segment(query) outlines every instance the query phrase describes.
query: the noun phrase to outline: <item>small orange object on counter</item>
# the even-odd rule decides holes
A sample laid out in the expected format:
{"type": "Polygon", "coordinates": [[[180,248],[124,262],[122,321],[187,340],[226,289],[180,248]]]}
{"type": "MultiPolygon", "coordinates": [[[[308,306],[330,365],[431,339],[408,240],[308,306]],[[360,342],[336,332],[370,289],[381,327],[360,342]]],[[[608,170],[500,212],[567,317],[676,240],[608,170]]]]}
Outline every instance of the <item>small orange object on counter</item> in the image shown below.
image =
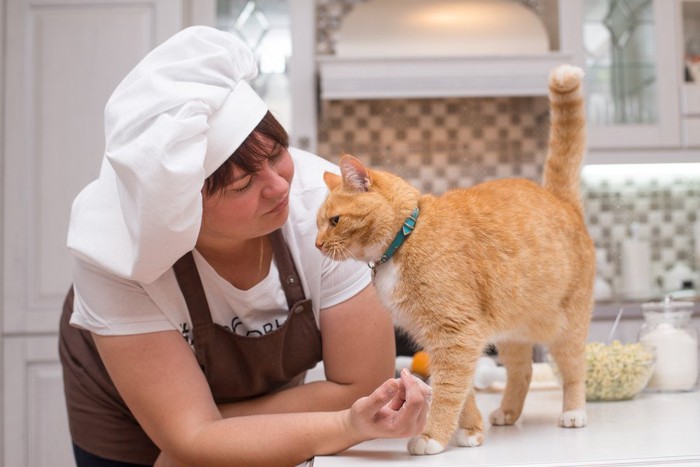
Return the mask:
{"type": "Polygon", "coordinates": [[[423,378],[427,378],[429,375],[429,357],[427,352],[421,350],[414,354],[411,366],[411,372],[415,373],[423,378]]]}

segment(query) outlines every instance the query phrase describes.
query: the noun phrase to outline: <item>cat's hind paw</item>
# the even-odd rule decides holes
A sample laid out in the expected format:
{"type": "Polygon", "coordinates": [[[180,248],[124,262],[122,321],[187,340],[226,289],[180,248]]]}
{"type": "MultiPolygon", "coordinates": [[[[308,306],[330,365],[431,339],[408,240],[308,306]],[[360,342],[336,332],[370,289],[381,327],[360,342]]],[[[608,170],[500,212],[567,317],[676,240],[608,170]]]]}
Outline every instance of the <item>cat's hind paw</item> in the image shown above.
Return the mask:
{"type": "Polygon", "coordinates": [[[577,428],[586,426],[587,422],[587,417],[586,413],[584,409],[577,409],[565,412],[560,415],[559,424],[561,427],[570,428],[577,428]]]}
{"type": "Polygon", "coordinates": [[[407,446],[408,452],[413,455],[431,455],[440,453],[444,450],[444,446],[436,440],[423,435],[419,435],[410,439],[407,446]]]}
{"type": "Polygon", "coordinates": [[[489,416],[489,420],[492,426],[501,426],[512,425],[518,420],[513,413],[509,411],[504,411],[501,407],[492,412],[489,416]]]}
{"type": "Polygon", "coordinates": [[[455,440],[458,446],[465,447],[475,447],[479,446],[483,443],[484,437],[483,433],[481,431],[467,430],[463,428],[457,429],[455,440]]]}

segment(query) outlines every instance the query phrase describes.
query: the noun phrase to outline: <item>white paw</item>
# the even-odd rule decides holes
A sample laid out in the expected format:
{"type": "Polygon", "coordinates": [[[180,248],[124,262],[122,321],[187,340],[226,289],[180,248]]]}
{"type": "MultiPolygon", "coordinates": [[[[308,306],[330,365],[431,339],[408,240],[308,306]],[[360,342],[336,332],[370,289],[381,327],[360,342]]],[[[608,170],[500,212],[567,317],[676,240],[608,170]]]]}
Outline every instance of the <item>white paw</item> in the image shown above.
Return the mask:
{"type": "Polygon", "coordinates": [[[560,415],[559,424],[561,427],[572,428],[577,428],[586,426],[587,422],[587,417],[586,413],[584,409],[577,409],[565,412],[560,415]]]}
{"type": "Polygon", "coordinates": [[[462,429],[458,429],[456,435],[455,440],[459,446],[464,447],[475,447],[480,446],[483,442],[484,438],[483,433],[478,432],[474,434],[469,434],[469,431],[462,429]]]}
{"type": "Polygon", "coordinates": [[[415,455],[427,455],[438,454],[444,450],[444,446],[436,440],[422,436],[415,436],[409,440],[407,448],[410,454],[415,455]]]}
{"type": "Polygon", "coordinates": [[[500,407],[491,413],[489,417],[489,422],[490,420],[491,425],[495,426],[512,425],[513,423],[510,415],[505,413],[500,407]]]}

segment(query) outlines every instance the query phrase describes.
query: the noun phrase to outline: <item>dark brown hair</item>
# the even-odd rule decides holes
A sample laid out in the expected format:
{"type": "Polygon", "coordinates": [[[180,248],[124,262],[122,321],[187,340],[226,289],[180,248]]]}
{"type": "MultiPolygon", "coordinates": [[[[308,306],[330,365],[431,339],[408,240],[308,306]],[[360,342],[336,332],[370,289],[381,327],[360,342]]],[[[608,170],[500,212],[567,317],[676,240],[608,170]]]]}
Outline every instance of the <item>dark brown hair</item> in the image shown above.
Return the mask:
{"type": "Polygon", "coordinates": [[[269,146],[262,142],[256,135],[261,136],[273,142],[276,147],[280,146],[285,148],[289,147],[289,138],[287,132],[272,114],[268,111],[253,131],[223,164],[205,180],[204,187],[205,196],[210,196],[220,192],[232,182],[233,168],[235,166],[246,172],[252,173],[258,171],[262,165],[275,151],[270,151],[269,146]]]}

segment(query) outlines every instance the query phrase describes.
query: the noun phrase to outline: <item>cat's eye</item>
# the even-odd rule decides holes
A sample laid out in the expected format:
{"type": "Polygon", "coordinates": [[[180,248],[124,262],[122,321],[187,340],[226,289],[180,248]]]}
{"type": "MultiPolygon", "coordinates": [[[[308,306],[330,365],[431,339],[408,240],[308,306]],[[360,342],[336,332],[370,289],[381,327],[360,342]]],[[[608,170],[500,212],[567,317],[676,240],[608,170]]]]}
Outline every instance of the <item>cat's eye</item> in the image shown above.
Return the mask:
{"type": "Polygon", "coordinates": [[[339,222],[340,216],[334,216],[330,218],[329,217],[329,221],[330,225],[334,227],[337,226],[338,222],[339,222]]]}

